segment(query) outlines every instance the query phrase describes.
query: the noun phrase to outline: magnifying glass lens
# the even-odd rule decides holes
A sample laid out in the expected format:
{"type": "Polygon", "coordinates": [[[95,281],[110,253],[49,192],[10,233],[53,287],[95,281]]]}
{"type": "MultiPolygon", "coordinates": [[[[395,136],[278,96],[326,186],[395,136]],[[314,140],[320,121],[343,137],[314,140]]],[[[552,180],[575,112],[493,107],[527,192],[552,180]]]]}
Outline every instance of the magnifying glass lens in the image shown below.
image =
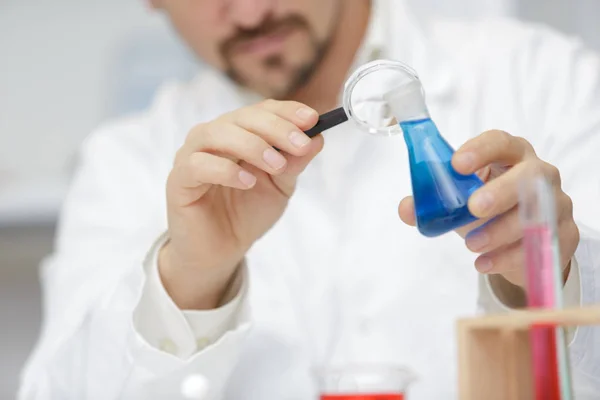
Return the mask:
{"type": "Polygon", "coordinates": [[[389,136],[398,134],[402,132],[393,111],[390,107],[386,96],[390,91],[415,83],[419,84],[419,78],[415,71],[407,65],[400,62],[387,60],[379,60],[367,64],[356,70],[348,80],[345,87],[343,102],[344,109],[349,118],[362,129],[372,134],[389,136]]]}

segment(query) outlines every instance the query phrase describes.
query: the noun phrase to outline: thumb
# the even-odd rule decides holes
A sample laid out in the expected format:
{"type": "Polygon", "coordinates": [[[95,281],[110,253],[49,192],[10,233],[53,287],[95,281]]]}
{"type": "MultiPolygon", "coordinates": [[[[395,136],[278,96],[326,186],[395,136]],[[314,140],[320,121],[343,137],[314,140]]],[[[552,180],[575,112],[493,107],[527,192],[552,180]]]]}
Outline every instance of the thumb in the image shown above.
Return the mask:
{"type": "Polygon", "coordinates": [[[412,196],[410,196],[403,199],[400,203],[398,209],[399,215],[401,220],[406,224],[410,226],[416,226],[416,215],[414,205],[414,200],[412,196]]]}
{"type": "Polygon", "coordinates": [[[292,193],[298,177],[322,149],[324,145],[324,140],[322,135],[316,135],[307,146],[309,146],[308,152],[302,156],[294,156],[290,154],[284,153],[287,160],[287,164],[285,170],[282,174],[276,176],[272,176],[273,183],[277,185],[285,193],[292,193]]]}

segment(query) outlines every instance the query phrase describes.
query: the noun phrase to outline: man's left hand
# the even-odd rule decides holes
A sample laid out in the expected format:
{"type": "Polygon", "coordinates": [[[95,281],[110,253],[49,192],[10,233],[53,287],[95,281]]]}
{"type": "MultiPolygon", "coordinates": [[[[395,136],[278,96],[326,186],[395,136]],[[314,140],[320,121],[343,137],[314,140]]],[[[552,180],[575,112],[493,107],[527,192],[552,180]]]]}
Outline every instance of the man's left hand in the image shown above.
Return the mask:
{"type": "MultiPolygon", "coordinates": [[[[544,176],[553,187],[557,209],[557,225],[563,271],[568,271],[570,263],[579,242],[579,231],[573,217],[573,205],[569,196],[562,191],[560,173],[556,167],[539,159],[530,143],[526,140],[501,131],[488,131],[468,141],[453,155],[452,164],[457,172],[466,175],[476,173],[486,184],[470,197],[468,205],[470,212],[481,220],[457,230],[470,250],[481,255],[475,260],[475,266],[480,273],[501,275],[509,282],[520,287],[524,287],[524,256],[521,243],[523,236],[523,232],[518,213],[518,182],[527,176],[544,176]]],[[[401,219],[408,224],[414,226],[416,221],[413,198],[408,196],[400,202],[399,211],[401,219]]]]}

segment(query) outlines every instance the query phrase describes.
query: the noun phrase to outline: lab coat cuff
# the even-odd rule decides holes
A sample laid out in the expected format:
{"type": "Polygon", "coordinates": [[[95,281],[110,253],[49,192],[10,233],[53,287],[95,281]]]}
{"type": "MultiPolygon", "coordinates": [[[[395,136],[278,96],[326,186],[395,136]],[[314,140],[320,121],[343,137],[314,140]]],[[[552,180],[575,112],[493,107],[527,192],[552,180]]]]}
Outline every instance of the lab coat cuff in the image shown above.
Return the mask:
{"type": "Polygon", "coordinates": [[[178,309],[161,284],[157,261],[159,251],[168,239],[164,234],[156,242],[144,263],[145,278],[127,339],[127,354],[131,367],[123,397],[144,399],[155,398],[176,398],[178,389],[186,377],[193,374],[203,375],[210,384],[208,399],[221,399],[230,376],[237,364],[250,328],[250,312],[248,299],[249,281],[244,267],[242,289],[234,299],[224,307],[237,318],[232,318],[231,327],[210,344],[200,351],[196,351],[195,333],[186,319],[184,312],[178,309]],[[232,312],[237,307],[238,313],[232,312]]]}
{"type": "MultiPolygon", "coordinates": [[[[600,232],[585,226],[579,223],[581,237],[580,242],[575,254],[577,258],[580,281],[580,301],[582,306],[594,305],[600,303],[600,232]]],[[[570,343],[570,353],[572,365],[580,371],[586,374],[590,377],[599,377],[598,372],[600,356],[599,349],[594,347],[593,343],[600,343],[600,330],[595,326],[579,326],[574,335],[573,339],[570,343]]]]}
{"type": "MultiPolygon", "coordinates": [[[[582,291],[581,284],[579,264],[576,257],[574,256],[571,261],[570,271],[566,281],[563,287],[563,303],[564,307],[569,308],[581,306],[582,302],[581,295],[582,291]]],[[[486,275],[484,279],[491,298],[497,309],[507,312],[510,311],[518,311],[518,308],[514,305],[508,304],[499,299],[502,298],[508,298],[500,293],[497,293],[490,281],[490,276],[486,275]]],[[[577,333],[577,327],[569,327],[567,330],[567,335],[569,343],[573,342],[577,333]]]]}
{"type": "Polygon", "coordinates": [[[165,232],[154,244],[144,263],[145,281],[144,286],[140,300],[134,312],[134,328],[144,341],[154,349],[182,360],[188,359],[198,352],[214,343],[229,330],[232,330],[248,322],[250,318],[245,299],[247,295],[247,275],[245,271],[245,265],[242,266],[242,284],[238,294],[224,306],[214,310],[202,311],[183,311],[178,308],[165,289],[160,278],[158,267],[158,255],[161,249],[168,240],[168,236],[165,232]]]}
{"type": "MultiPolygon", "coordinates": [[[[576,257],[572,257],[570,271],[564,286],[563,287],[563,303],[566,308],[581,306],[581,282],[580,278],[579,265],[576,257]]],[[[484,279],[488,290],[496,306],[503,311],[507,311],[518,310],[517,306],[503,302],[500,298],[507,298],[507,296],[503,296],[502,293],[498,293],[490,281],[490,276],[486,275],[484,279]]]]}
{"type": "Polygon", "coordinates": [[[201,350],[215,342],[228,331],[234,329],[242,324],[249,322],[249,315],[246,304],[248,285],[248,274],[246,264],[244,260],[239,267],[236,279],[242,281],[238,284],[231,284],[232,289],[238,291],[235,293],[227,293],[225,298],[230,300],[225,305],[213,310],[183,310],[182,312],[196,339],[197,351],[201,350]]]}

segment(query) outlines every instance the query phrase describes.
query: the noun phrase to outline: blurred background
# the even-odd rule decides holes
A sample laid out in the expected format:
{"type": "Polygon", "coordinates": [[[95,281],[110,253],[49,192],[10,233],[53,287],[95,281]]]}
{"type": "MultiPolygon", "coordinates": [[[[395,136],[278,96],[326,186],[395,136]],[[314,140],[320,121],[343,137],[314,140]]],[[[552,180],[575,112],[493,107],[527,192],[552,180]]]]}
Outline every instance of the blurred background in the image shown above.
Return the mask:
{"type": "MultiPolygon", "coordinates": [[[[0,350],[0,399],[13,398],[17,385],[19,371],[36,338],[40,323],[40,299],[37,271],[39,261],[51,250],[54,229],[61,202],[65,195],[78,146],[88,133],[104,120],[145,108],[159,84],[169,79],[188,79],[201,67],[171,33],[166,22],[147,8],[143,0],[124,1],[120,0],[87,1],[83,0],[55,0],[48,2],[29,0],[0,0],[0,350]]],[[[580,36],[588,45],[600,51],[600,0],[410,0],[418,14],[426,16],[432,13],[467,19],[488,16],[506,16],[549,24],[568,34],[580,36]]]]}

